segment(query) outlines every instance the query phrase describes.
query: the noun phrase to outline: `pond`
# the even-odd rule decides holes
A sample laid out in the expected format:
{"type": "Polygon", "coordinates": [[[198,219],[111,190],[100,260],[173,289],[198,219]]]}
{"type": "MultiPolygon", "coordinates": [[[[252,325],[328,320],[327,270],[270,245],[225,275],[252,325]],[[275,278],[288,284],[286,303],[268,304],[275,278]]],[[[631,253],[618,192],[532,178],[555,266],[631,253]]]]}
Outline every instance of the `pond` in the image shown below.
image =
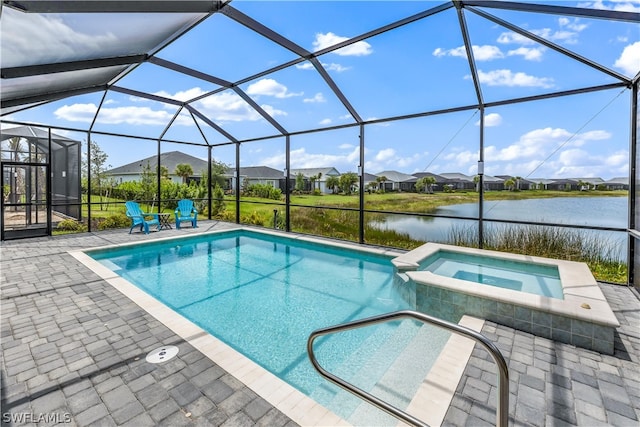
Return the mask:
{"type": "MultiPolygon", "coordinates": [[[[486,201],[484,205],[484,218],[489,219],[504,219],[535,222],[627,228],[628,204],[628,197],[564,197],[556,198],[491,201],[486,201]]],[[[384,221],[369,224],[379,229],[395,231],[408,234],[411,238],[422,241],[448,242],[451,230],[463,228],[477,229],[477,220],[464,220],[436,217],[421,217],[393,214],[386,216],[384,221]]],[[[626,259],[627,235],[623,232],[601,231],[586,231],[590,235],[594,235],[616,249],[620,259],[626,259]]],[[[440,207],[434,214],[441,215],[469,217],[478,217],[478,203],[467,203],[440,207]]],[[[492,226],[503,226],[495,223],[485,223],[485,230],[489,230],[492,226]]]]}

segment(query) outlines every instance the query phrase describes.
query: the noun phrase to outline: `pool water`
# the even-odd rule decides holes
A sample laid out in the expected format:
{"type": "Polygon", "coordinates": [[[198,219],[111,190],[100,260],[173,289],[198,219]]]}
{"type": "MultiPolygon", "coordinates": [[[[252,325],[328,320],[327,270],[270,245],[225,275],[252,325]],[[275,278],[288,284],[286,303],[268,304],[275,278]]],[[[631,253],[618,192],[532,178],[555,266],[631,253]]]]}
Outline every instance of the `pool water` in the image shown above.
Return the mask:
{"type": "MultiPolygon", "coordinates": [[[[361,425],[386,419],[393,426],[397,422],[379,410],[375,421],[362,413],[361,401],[320,377],[311,366],[306,351],[307,336],[315,329],[401,309],[412,309],[394,286],[394,269],[389,257],[242,230],[140,245],[130,248],[117,248],[89,253],[92,257],[227,344],[345,419],[358,415],[361,425]]],[[[368,391],[387,393],[386,399],[402,408],[407,406],[449,337],[449,333],[434,327],[405,320],[344,332],[317,340],[315,349],[318,360],[328,370],[368,391]],[[395,391],[383,385],[386,371],[407,360],[412,362],[404,370],[406,378],[393,379],[395,391]]],[[[349,420],[357,426],[359,421],[349,420]]]]}
{"type": "Polygon", "coordinates": [[[563,299],[563,291],[557,266],[508,260],[479,255],[461,253],[443,250],[439,250],[421,262],[419,269],[439,275],[507,289],[515,290],[558,299],[563,299]]]}

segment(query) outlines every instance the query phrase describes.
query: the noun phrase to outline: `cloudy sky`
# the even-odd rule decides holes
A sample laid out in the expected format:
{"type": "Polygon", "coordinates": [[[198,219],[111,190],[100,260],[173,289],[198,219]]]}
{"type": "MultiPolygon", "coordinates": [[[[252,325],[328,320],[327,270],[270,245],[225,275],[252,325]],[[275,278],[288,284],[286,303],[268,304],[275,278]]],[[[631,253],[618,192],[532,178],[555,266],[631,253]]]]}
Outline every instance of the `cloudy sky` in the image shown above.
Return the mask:
{"type": "MultiPolygon", "coordinates": [[[[317,58],[360,119],[375,122],[365,127],[365,171],[371,173],[392,170],[408,173],[427,171],[436,173],[455,172],[474,174],[479,156],[480,112],[476,109],[398,121],[375,120],[478,104],[455,7],[317,58]]],[[[469,11],[464,11],[484,103],[488,103],[619,82],[616,75],[632,78],[640,71],[640,32],[637,24],[565,16],[483,9],[496,17],[614,72],[603,72],[469,11]]],[[[628,175],[630,91],[619,88],[571,96],[486,108],[484,144],[485,174],[530,177],[601,177],[605,179],[628,175]]],[[[156,56],[231,82],[243,82],[238,86],[287,132],[338,126],[357,122],[309,61],[244,82],[246,78],[294,59],[298,56],[221,14],[217,13],[159,52],[156,56]]],[[[25,15],[4,7],[2,17],[2,67],[81,58],[84,53],[112,56],[136,52],[146,39],[161,41],[165,36],[164,23],[180,25],[194,17],[158,15],[114,15],[109,19],[80,15],[25,15]]],[[[232,1],[232,6],[307,50],[315,52],[443,3],[430,1],[386,2],[232,1]]],[[[116,85],[182,101],[193,101],[191,105],[238,140],[249,140],[281,133],[231,89],[208,94],[220,87],[146,62],[119,81],[116,85]]],[[[184,111],[174,118],[178,107],[109,90],[95,121],[93,130],[199,143],[222,144],[229,139],[184,111]]],[[[359,164],[359,127],[291,136],[291,168],[333,166],[341,172],[356,171],[359,164]]],[[[70,98],[13,114],[5,119],[88,130],[104,94],[97,93],[70,98]]],[[[157,153],[156,142],[95,134],[113,168],[157,153]]],[[[285,169],[285,140],[281,137],[241,144],[242,167],[262,165],[285,169]]],[[[549,4],[640,12],[640,1],[543,2],[549,4]]],[[[223,144],[212,151],[215,158],[228,164],[235,163],[235,147],[223,144]]],[[[162,151],[181,150],[206,159],[206,148],[162,143],[162,151]]],[[[84,133],[59,131],[79,139],[87,139],[84,133]]]]}

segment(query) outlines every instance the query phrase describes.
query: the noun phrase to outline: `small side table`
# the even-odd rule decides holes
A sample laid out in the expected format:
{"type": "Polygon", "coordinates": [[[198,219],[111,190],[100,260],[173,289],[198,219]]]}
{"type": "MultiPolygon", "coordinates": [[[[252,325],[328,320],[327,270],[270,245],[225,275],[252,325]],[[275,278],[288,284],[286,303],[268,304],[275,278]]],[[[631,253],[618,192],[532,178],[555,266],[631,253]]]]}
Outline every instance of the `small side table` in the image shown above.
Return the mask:
{"type": "Polygon", "coordinates": [[[169,221],[170,215],[169,213],[159,213],[158,215],[160,226],[160,230],[165,229],[172,229],[172,227],[169,221]]]}

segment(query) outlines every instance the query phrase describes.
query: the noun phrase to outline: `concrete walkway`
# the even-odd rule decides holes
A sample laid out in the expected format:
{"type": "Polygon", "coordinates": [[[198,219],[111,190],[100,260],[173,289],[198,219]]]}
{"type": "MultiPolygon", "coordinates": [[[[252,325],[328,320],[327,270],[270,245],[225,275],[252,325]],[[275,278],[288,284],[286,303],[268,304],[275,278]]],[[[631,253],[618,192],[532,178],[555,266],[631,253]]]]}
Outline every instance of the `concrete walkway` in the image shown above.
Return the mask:
{"type": "MultiPolygon", "coordinates": [[[[120,230],[3,242],[0,255],[1,323],[1,397],[3,425],[111,425],[294,426],[294,422],[222,369],[69,255],[66,251],[228,228],[236,225],[202,220],[198,229],[166,230],[145,235],[120,230]],[[181,350],[176,358],[161,364],[152,364],[145,361],[147,353],[162,345],[176,345],[181,350]]],[[[487,322],[482,332],[494,340],[508,361],[510,370],[510,424],[532,426],[565,425],[589,425],[637,426],[640,415],[640,303],[635,293],[624,286],[602,285],[603,290],[622,325],[618,332],[615,355],[608,356],[558,343],[487,322]]],[[[445,425],[493,425],[495,421],[495,371],[487,353],[476,347],[445,418],[445,425]]]]}

